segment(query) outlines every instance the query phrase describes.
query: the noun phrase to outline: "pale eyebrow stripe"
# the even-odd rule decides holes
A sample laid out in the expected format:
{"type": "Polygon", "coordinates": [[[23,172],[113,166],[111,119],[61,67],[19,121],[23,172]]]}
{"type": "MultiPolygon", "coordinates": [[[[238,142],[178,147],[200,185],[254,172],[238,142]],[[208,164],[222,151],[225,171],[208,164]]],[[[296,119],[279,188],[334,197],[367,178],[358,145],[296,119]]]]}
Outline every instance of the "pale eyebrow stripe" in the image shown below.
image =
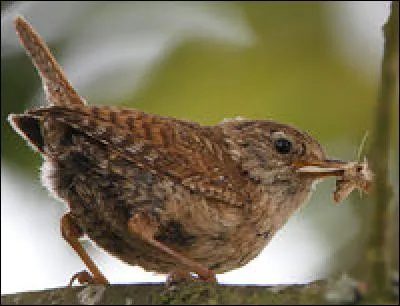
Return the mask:
{"type": "Polygon", "coordinates": [[[86,104],[85,100],[78,95],[64,74],[62,70],[46,44],[28,22],[21,16],[17,16],[14,22],[16,31],[24,48],[41,76],[44,89],[48,102],[52,105],[84,105],[86,104]]]}

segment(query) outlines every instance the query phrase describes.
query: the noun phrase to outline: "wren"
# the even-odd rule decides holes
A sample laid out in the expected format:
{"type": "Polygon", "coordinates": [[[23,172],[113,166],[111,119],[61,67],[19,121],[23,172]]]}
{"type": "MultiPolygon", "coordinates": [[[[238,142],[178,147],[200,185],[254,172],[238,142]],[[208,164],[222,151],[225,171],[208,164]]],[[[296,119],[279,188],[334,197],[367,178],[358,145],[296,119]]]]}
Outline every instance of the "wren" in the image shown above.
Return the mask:
{"type": "Polygon", "coordinates": [[[145,113],[135,109],[86,105],[86,101],[76,93],[42,39],[22,17],[16,17],[15,24],[17,34],[41,77],[49,106],[27,110],[22,114],[10,114],[9,120],[14,129],[43,157],[42,181],[53,195],[67,204],[69,211],[61,220],[61,234],[81,258],[89,271],[78,272],[71,278],[70,285],[76,279],[81,283],[108,284],[106,279],[81,245],[79,238],[86,235],[98,246],[128,264],[141,266],[146,270],[170,274],[171,279],[190,277],[193,272],[202,281],[216,281],[215,275],[241,267],[256,257],[295,211],[309,199],[316,182],[325,177],[338,176],[338,182],[335,200],[342,200],[355,188],[366,191],[372,179],[372,173],[366,163],[351,163],[327,158],[321,145],[310,135],[286,124],[263,120],[232,119],[213,126],[205,126],[192,122],[145,113]]]}

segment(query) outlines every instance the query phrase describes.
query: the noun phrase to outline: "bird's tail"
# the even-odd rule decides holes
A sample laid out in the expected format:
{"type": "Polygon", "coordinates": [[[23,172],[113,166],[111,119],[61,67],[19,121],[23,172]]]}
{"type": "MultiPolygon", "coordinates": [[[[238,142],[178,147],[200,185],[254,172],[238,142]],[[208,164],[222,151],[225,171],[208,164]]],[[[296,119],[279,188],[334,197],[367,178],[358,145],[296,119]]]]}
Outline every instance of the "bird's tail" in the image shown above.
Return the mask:
{"type": "Polygon", "coordinates": [[[45,43],[38,34],[26,20],[19,15],[14,22],[16,30],[21,42],[30,58],[40,74],[47,100],[50,105],[66,106],[71,105],[84,105],[86,104],[85,100],[78,95],[65,76],[61,68],[45,43]]]}

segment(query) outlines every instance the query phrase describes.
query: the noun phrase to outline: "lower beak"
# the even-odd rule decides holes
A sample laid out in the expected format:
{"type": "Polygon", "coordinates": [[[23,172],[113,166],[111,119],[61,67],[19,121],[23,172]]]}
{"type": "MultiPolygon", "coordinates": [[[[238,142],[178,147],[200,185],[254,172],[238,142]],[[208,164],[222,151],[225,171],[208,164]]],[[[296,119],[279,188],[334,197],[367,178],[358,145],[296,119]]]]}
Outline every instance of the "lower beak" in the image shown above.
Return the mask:
{"type": "Polygon", "coordinates": [[[339,160],[330,159],[326,159],[322,161],[306,162],[298,162],[294,165],[296,169],[296,172],[301,174],[302,176],[316,179],[321,178],[332,176],[343,176],[346,167],[349,163],[339,160]]]}

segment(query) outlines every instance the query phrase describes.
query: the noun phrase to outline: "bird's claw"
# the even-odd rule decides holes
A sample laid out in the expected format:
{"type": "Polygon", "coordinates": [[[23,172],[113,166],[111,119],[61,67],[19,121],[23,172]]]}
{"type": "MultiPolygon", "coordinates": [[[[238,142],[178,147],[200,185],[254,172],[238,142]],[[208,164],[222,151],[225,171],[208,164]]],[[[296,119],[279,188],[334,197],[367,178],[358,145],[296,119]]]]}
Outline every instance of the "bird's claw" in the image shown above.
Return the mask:
{"type": "Polygon", "coordinates": [[[81,271],[76,273],[72,276],[68,286],[72,286],[73,282],[76,280],[82,285],[95,284],[108,285],[109,283],[104,279],[96,278],[90,274],[90,273],[85,270],[81,271]]]}

